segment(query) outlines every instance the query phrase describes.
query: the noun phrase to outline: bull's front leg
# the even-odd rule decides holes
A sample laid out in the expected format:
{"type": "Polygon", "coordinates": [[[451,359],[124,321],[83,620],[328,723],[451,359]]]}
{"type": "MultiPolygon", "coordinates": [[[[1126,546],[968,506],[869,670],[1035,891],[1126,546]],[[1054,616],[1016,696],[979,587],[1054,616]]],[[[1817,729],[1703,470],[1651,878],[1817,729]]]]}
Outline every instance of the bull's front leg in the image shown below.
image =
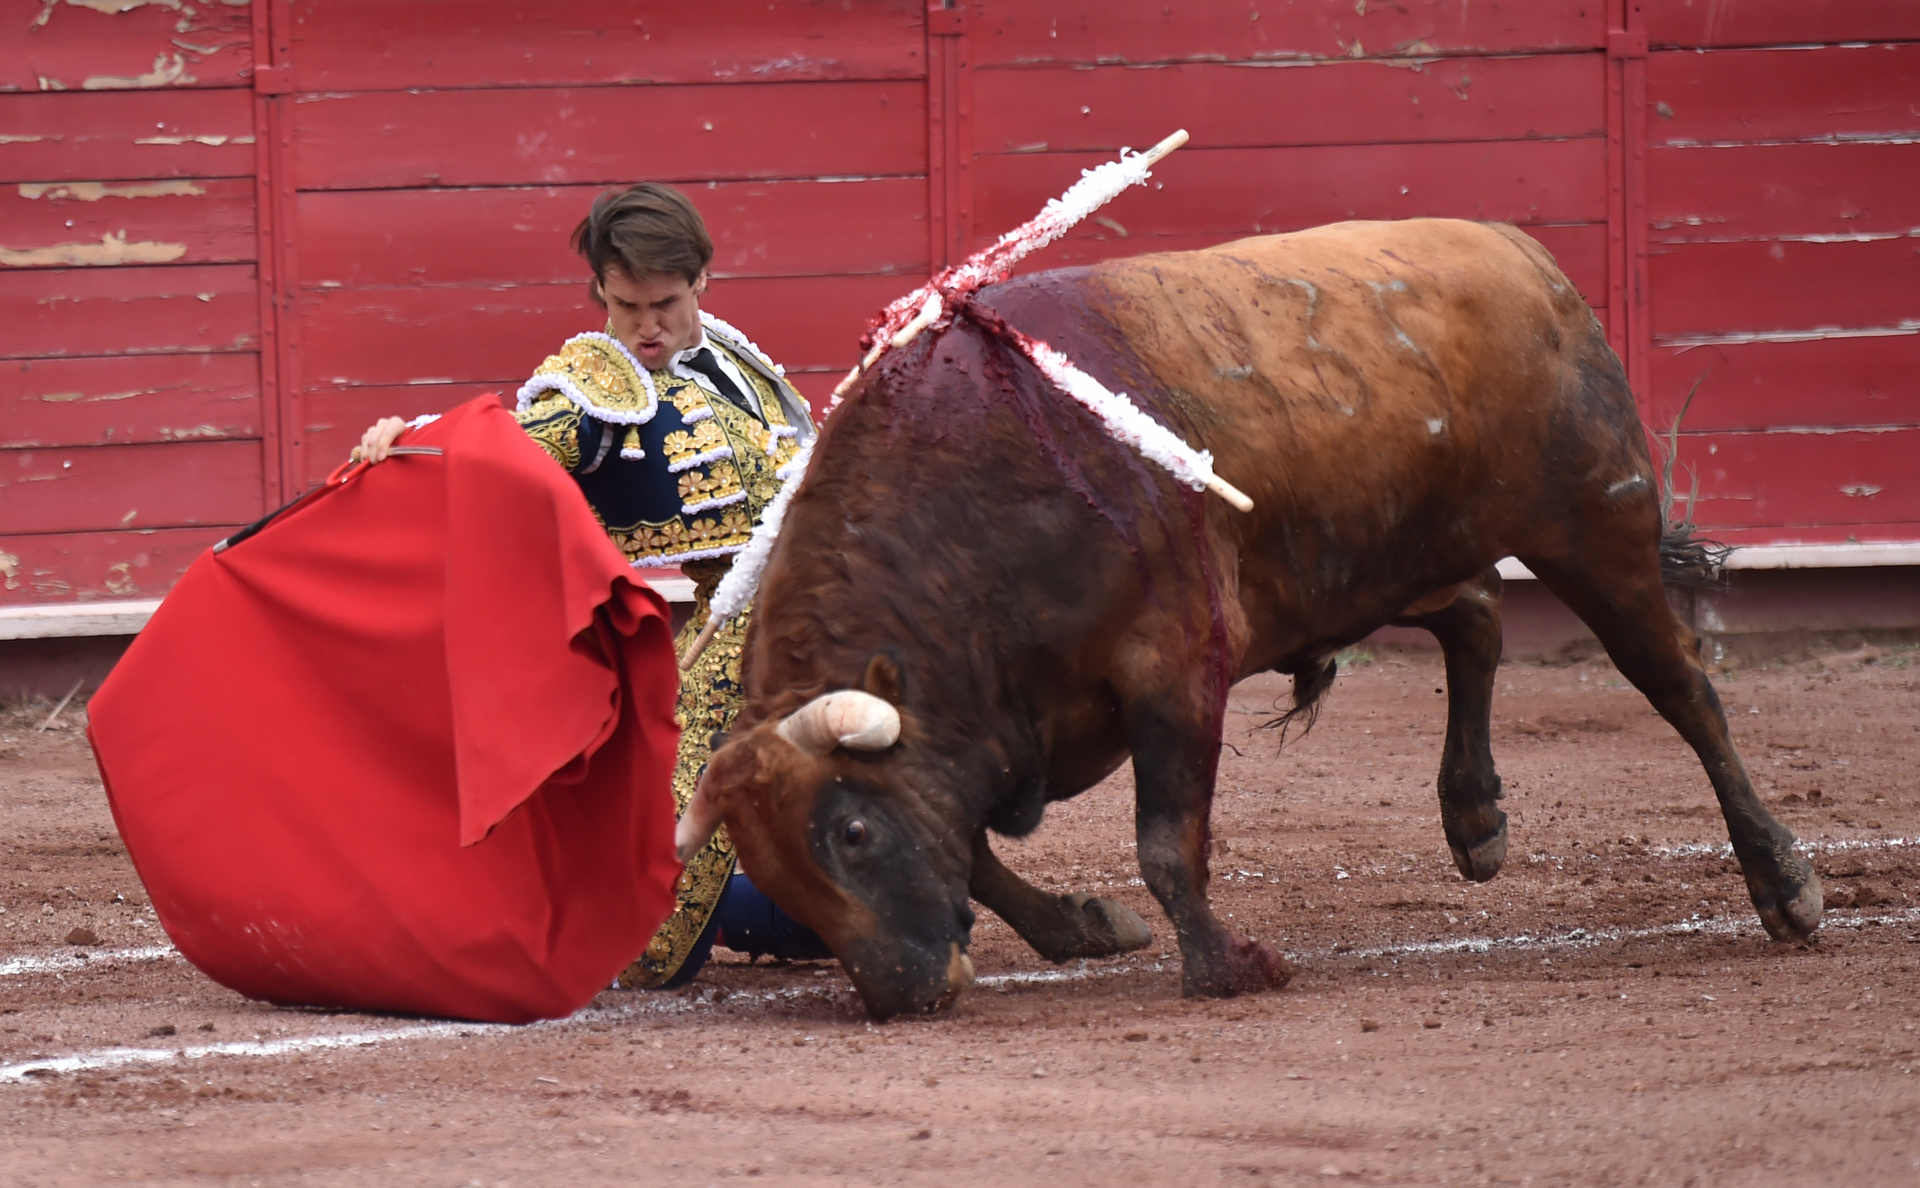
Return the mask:
{"type": "Polygon", "coordinates": [[[1057,963],[1077,958],[1108,956],[1145,947],[1152,940],[1148,927],[1135,912],[1115,900],[1083,894],[1051,895],[1032,886],[1000,862],[992,852],[984,829],[976,840],[969,889],[972,896],[1002,918],[1042,956],[1057,963]]]}
{"type": "Polygon", "coordinates": [[[1210,814],[1224,705],[1203,708],[1186,720],[1163,703],[1138,704],[1129,709],[1127,726],[1136,783],[1136,829],[1142,878],[1168,914],[1176,930],[1183,963],[1182,991],[1189,997],[1223,997],[1285,986],[1293,969],[1280,953],[1254,938],[1235,936],[1218,921],[1207,899],[1210,847],[1210,814]]]}

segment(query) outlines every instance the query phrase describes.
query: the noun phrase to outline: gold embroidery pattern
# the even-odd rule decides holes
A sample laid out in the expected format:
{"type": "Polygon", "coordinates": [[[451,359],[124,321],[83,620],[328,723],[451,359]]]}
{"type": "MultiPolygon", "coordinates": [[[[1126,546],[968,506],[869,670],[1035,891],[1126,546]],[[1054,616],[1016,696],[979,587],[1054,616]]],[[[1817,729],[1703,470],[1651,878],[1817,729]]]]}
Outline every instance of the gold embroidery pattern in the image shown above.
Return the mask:
{"type": "Polygon", "coordinates": [[[698,515],[689,525],[684,517],[678,517],[659,525],[641,524],[628,529],[609,528],[609,535],[630,559],[659,558],[670,560],[679,554],[719,549],[744,547],[751,535],[752,521],[738,504],[698,515]]]}
{"type": "Polygon", "coordinates": [[[522,429],[568,471],[575,470],[580,460],[579,438],[580,412],[568,399],[557,394],[545,394],[526,410],[514,414],[522,429]]]}
{"type": "Polygon", "coordinates": [[[683,504],[694,504],[709,500],[723,498],[741,492],[742,488],[738,471],[730,460],[721,459],[712,463],[705,469],[696,468],[682,473],[679,480],[679,493],[683,504]]]}
{"type": "MultiPolygon", "coordinates": [[[[728,730],[744,702],[740,659],[750,610],[743,613],[718,634],[692,670],[684,675],[675,715],[682,732],[672,783],[677,814],[683,813],[711,754],[714,739],[728,730]]],[[[723,826],[686,868],[675,886],[675,909],[639,957],[618,978],[620,986],[631,989],[657,987],[674,977],[690,956],[724,892],[736,858],[723,826]]],[[[728,563],[689,563],[685,570],[695,581],[696,608],[676,643],[683,653],[707,622],[711,592],[729,567],[728,563]]]]}
{"type": "Polygon", "coordinates": [[[680,464],[699,455],[709,453],[727,444],[726,438],[718,424],[712,419],[704,419],[695,424],[691,430],[677,430],[667,434],[662,443],[670,466],[680,464]]]}
{"type": "Polygon", "coordinates": [[[683,419],[708,406],[704,390],[695,383],[672,376],[670,372],[661,371],[653,373],[668,402],[672,404],[683,419]],[[667,387],[668,381],[677,386],[667,387]]]}
{"type": "Polygon", "coordinates": [[[646,420],[652,416],[653,407],[646,383],[617,341],[604,334],[587,333],[569,340],[557,354],[548,357],[535,372],[530,383],[549,377],[567,380],[576,392],[597,410],[621,416],[622,420],[646,420]]]}

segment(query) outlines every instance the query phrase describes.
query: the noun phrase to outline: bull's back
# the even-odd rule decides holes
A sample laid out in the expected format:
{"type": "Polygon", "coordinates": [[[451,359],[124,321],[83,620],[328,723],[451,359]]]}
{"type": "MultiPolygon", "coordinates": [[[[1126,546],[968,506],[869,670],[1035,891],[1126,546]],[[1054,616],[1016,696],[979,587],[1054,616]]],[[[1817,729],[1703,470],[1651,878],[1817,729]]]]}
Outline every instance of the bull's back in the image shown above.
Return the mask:
{"type": "Polygon", "coordinates": [[[1201,444],[1213,452],[1217,470],[1256,501],[1255,515],[1230,522],[1249,553],[1286,554],[1287,571],[1269,575],[1274,583],[1371,615],[1426,581],[1455,581],[1520,546],[1530,516],[1555,476],[1540,461],[1568,452],[1554,437],[1604,421],[1607,441],[1578,448],[1645,451],[1624,384],[1594,386],[1581,378],[1616,366],[1590,310],[1543,249],[1515,229],[1447,219],[1346,224],[1225,244],[1205,251],[1138,257],[1096,266],[1085,277],[1093,308],[1116,329],[1201,444]],[[1381,587],[1378,607],[1354,603],[1354,591],[1381,587]]]}

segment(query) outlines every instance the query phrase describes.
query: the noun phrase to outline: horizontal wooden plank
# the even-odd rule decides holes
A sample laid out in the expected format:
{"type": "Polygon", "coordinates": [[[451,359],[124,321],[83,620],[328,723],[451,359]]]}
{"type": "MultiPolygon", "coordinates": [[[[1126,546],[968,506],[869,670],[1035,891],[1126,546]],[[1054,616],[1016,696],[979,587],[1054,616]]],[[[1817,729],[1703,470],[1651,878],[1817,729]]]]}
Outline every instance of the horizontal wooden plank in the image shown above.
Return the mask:
{"type": "MultiPolygon", "coordinates": [[[[603,325],[605,314],[588,301],[584,284],[563,284],[375,290],[329,290],[304,294],[300,305],[306,382],[309,388],[437,383],[520,384],[567,336],[603,325]]],[[[741,328],[776,359],[794,370],[846,368],[858,360],[858,339],[872,316],[919,281],[898,276],[717,279],[702,305],[741,328]]]]}
{"type": "Polygon", "coordinates": [[[864,0],[858,5],[789,0],[711,0],[698,4],[662,5],[652,0],[550,0],[533,6],[514,0],[413,0],[398,5],[378,0],[302,0],[295,7],[292,57],[297,88],[310,91],[367,91],[430,85],[440,89],[509,86],[924,78],[924,0],[864,0]]]}
{"type": "Polygon", "coordinates": [[[59,270],[0,270],[0,358],[33,358],[210,351],[249,351],[257,348],[258,318],[255,271],[252,265],[191,265],[59,270]]]}
{"type": "Polygon", "coordinates": [[[1723,239],[1903,235],[1920,226],[1920,139],[1906,144],[1791,144],[1727,147],[1708,151],[1657,147],[1649,153],[1647,175],[1648,214],[1655,241],[1676,242],[1723,239]]]}
{"type": "Polygon", "coordinates": [[[1644,25],[1652,42],[1657,46],[1700,47],[1730,47],[1873,41],[1920,40],[1920,7],[1908,0],[1849,0],[1845,3],[1808,4],[1805,0],[1738,0],[1738,4],[1701,0],[1668,0],[1644,6],[1644,25]]]}
{"type": "Polygon", "coordinates": [[[1658,427],[1668,426],[1697,382],[1700,387],[1684,423],[1689,430],[1759,429],[1792,426],[1810,427],[1920,425],[1920,326],[1901,333],[1868,337],[1813,338],[1799,341],[1730,343],[1682,348],[1655,348],[1651,357],[1651,418],[1658,427]]]}
{"type": "Polygon", "coordinates": [[[974,0],[966,6],[972,14],[970,55],[976,64],[1167,62],[1187,60],[1274,60],[1600,48],[1605,38],[1605,7],[1585,0],[1541,0],[1523,5],[1474,3],[1469,0],[1400,0],[1394,3],[1333,3],[1275,4],[1258,0],[1218,0],[1212,3],[1089,5],[1079,0],[974,0]]]}
{"type": "MultiPolygon", "coordinates": [[[[1920,521],[1920,470],[1912,462],[1920,453],[1920,429],[1910,428],[1880,432],[1849,432],[1819,435],[1785,432],[1682,435],[1680,461],[1697,469],[1701,482],[1695,520],[1705,529],[1846,525],[1920,521]]],[[[1684,493],[1689,481],[1682,469],[1674,480],[1684,493]]]]}
{"type": "Polygon", "coordinates": [[[13,533],[47,533],[236,524],[250,521],[262,513],[262,453],[259,441],[215,441],[0,451],[0,523],[13,533]]]}
{"type": "Polygon", "coordinates": [[[258,355],[246,353],[108,357],[14,361],[1,365],[9,380],[0,399],[0,448],[74,446],[259,437],[261,432],[258,355]]]}
{"type": "Polygon", "coordinates": [[[114,531],[0,536],[0,605],[16,606],[53,602],[85,602],[163,597],[198,556],[233,529],[229,526],[132,531],[114,531]]]}
{"type": "MultiPolygon", "coordinates": [[[[300,281],[307,288],[535,282],[585,280],[587,266],[568,244],[573,230],[605,186],[541,188],[308,192],[299,195],[300,281]]],[[[763,276],[841,273],[900,273],[920,280],[928,270],[925,181],[919,178],[886,178],[849,182],[730,182],[685,187],[704,216],[715,243],[714,271],[717,276],[763,276]]]]}
{"type": "Polygon", "coordinates": [[[1648,135],[1652,144],[1685,145],[1741,144],[1822,140],[1851,141],[1898,140],[1920,134],[1920,107],[1912,99],[1920,90],[1920,43],[1852,47],[1662,52],[1652,53],[1647,65],[1648,135]]]}
{"type": "Polygon", "coordinates": [[[110,181],[134,179],[240,177],[254,174],[253,98],[251,92],[232,90],[188,90],[184,91],[0,94],[0,182],[43,182],[71,179],[110,181]]]}
{"type": "Polygon", "coordinates": [[[1858,242],[1749,242],[1658,245],[1649,256],[1650,326],[1656,341],[1760,331],[1875,328],[1920,322],[1920,251],[1912,238],[1858,242]]]}
{"type": "Polygon", "coordinates": [[[906,81],[396,92],[301,96],[295,108],[298,186],[303,189],[591,183],[626,184],[665,166],[675,178],[725,179],[924,175],[927,149],[924,84],[906,81]]]}
{"type": "Polygon", "coordinates": [[[1142,149],[1178,127],[1189,129],[1195,148],[1238,148],[1289,145],[1336,145],[1599,136],[1605,134],[1603,59],[1597,53],[1497,59],[1443,59],[1414,66],[1368,61],[1317,64],[1309,67],[1267,68],[1225,64],[1184,64],[1155,67],[1038,68],[980,71],[974,78],[976,147],[982,152],[1047,151],[1112,152],[1127,144],[1142,149]]]}
{"type": "MultiPolygon", "coordinates": [[[[1345,220],[1438,216],[1534,223],[1585,223],[1605,220],[1605,142],[1599,139],[1232,149],[1184,149],[1159,165],[1148,185],[1131,187],[1099,212],[1108,223],[1082,223],[1079,234],[1119,234],[1109,223],[1118,223],[1131,235],[1251,234],[1296,229],[1345,220]]],[[[986,155],[975,164],[976,233],[987,242],[1029,218],[1087,169],[1111,158],[1095,153],[986,155]]]]}
{"type": "Polygon", "coordinates": [[[204,180],[178,179],[138,182],[75,181],[51,183],[26,183],[0,188],[0,267],[40,267],[124,265],[130,263],[207,263],[253,261],[257,253],[254,214],[254,181],[248,177],[204,180]]]}
{"type": "Polygon", "coordinates": [[[109,3],[58,3],[48,0],[34,19],[12,12],[0,30],[0,91],[138,91],[198,87],[234,87],[250,84],[252,62],[251,15],[247,6],[220,2],[187,4],[116,0],[109,3]]]}

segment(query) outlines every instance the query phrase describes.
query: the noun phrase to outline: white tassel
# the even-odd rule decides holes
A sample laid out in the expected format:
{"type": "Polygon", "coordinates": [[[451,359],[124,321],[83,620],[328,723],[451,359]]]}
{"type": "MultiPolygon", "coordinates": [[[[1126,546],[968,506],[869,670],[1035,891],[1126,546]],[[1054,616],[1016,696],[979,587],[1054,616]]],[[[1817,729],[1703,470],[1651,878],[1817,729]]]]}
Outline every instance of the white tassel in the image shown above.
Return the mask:
{"type": "Polygon", "coordinates": [[[779,474],[784,480],[783,486],[764,511],[747,544],[735,559],[731,568],[718,584],[710,601],[709,617],[715,631],[723,627],[751,604],[789,503],[805,474],[817,436],[807,441],[789,464],[779,469],[779,474]]]}

